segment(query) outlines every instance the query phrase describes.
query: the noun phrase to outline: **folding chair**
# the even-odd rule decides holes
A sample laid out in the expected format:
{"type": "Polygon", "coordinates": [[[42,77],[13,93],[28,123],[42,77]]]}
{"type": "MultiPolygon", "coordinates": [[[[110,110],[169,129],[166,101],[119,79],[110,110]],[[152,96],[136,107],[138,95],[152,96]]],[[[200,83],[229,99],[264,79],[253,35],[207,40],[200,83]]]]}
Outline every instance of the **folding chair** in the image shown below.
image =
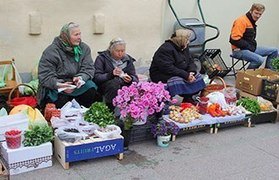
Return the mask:
{"type": "Polygon", "coordinates": [[[250,62],[243,60],[245,59],[241,59],[234,57],[231,53],[230,56],[232,60],[232,66],[230,68],[233,72],[233,73],[226,76],[234,76],[236,78],[237,71],[244,70],[248,69],[246,67],[246,65],[250,62]],[[241,67],[238,69],[235,68],[235,66],[239,63],[241,62],[241,67]]]}

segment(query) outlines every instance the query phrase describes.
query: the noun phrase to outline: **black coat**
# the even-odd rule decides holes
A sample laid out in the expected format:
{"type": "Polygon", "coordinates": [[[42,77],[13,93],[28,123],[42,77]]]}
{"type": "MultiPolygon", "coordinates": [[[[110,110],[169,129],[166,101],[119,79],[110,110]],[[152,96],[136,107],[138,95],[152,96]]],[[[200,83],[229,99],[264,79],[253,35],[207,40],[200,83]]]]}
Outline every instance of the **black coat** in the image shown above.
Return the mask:
{"type": "Polygon", "coordinates": [[[197,69],[197,68],[191,56],[190,57],[189,49],[188,47],[182,51],[180,48],[175,45],[172,41],[168,40],[165,43],[160,46],[158,50],[154,54],[150,69],[149,68],[150,76],[150,77],[153,82],[157,82],[162,81],[160,82],[166,83],[168,79],[169,79],[174,76],[178,76],[182,78],[187,79],[189,75],[189,72],[193,72],[196,73],[197,69]]]}
{"type": "MultiPolygon", "coordinates": [[[[114,66],[113,66],[111,58],[108,51],[102,51],[104,52],[99,52],[99,54],[96,59],[94,64],[95,68],[94,82],[98,85],[101,85],[106,82],[114,78],[115,77],[113,74],[114,66]]],[[[124,59],[127,63],[127,66],[123,69],[122,70],[126,73],[132,77],[132,81],[136,81],[137,82],[138,80],[133,62],[136,60],[127,54],[124,59]]]]}

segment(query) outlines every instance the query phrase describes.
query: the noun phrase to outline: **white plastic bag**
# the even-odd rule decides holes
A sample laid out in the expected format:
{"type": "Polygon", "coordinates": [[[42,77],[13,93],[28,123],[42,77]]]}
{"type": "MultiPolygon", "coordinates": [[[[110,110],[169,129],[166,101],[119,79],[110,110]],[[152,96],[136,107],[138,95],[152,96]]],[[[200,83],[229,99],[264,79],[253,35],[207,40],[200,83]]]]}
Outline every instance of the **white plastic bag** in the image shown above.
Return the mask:
{"type": "Polygon", "coordinates": [[[121,131],[120,127],[119,127],[115,125],[108,125],[104,128],[100,128],[95,130],[94,133],[99,137],[105,139],[113,138],[119,136],[121,133],[121,131]]]}
{"type": "Polygon", "coordinates": [[[225,109],[229,106],[228,105],[226,102],[225,97],[223,93],[218,91],[214,91],[216,92],[209,93],[206,97],[210,98],[209,99],[209,103],[217,103],[223,108],[221,109],[225,109]]]}
{"type": "Polygon", "coordinates": [[[61,126],[63,127],[59,127],[55,132],[55,133],[58,137],[60,140],[73,143],[84,139],[87,137],[87,134],[84,133],[79,131],[78,128],[77,128],[73,126],[61,126]]]}
{"type": "Polygon", "coordinates": [[[269,101],[259,96],[258,95],[257,100],[260,106],[262,112],[263,111],[268,111],[275,110],[275,108],[273,106],[272,102],[269,101]]]}

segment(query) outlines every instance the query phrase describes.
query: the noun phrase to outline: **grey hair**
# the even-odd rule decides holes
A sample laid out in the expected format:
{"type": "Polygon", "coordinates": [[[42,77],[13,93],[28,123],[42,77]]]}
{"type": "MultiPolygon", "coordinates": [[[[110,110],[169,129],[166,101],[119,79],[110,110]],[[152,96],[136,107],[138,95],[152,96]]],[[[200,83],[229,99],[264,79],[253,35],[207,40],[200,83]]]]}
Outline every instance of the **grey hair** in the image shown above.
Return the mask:
{"type": "Polygon", "coordinates": [[[126,45],[126,43],[122,38],[118,37],[119,38],[115,38],[110,41],[108,49],[110,52],[113,50],[116,45],[126,45]]]}
{"type": "Polygon", "coordinates": [[[70,33],[72,29],[81,27],[79,25],[79,24],[72,22],[71,21],[68,25],[68,29],[69,33],[70,33]]]}

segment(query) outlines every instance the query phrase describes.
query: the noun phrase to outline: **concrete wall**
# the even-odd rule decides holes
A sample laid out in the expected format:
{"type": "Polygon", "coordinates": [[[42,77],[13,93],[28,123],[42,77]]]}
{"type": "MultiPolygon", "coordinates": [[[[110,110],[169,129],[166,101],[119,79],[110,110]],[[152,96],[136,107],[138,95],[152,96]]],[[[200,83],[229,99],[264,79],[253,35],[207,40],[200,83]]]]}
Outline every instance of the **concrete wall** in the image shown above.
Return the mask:
{"type": "MultiPolygon", "coordinates": [[[[8,59],[14,57],[17,65],[20,72],[30,72],[38,61],[43,50],[52,42],[54,37],[58,35],[61,28],[65,23],[72,21],[79,23],[81,27],[82,35],[82,40],[88,44],[92,50],[92,56],[95,60],[98,51],[106,49],[110,40],[115,37],[119,36],[127,41],[127,52],[140,61],[136,65],[144,65],[148,66],[155,51],[164,40],[167,39],[172,32],[175,19],[168,6],[166,0],[84,0],[80,1],[68,0],[0,0],[0,59],[8,59]],[[41,18],[40,35],[29,35],[30,30],[29,13],[38,12],[41,18]],[[93,34],[93,14],[100,13],[105,16],[105,21],[104,25],[105,29],[103,34],[93,34]]],[[[207,45],[207,48],[220,48],[223,52],[223,59],[229,63],[228,55],[230,51],[230,47],[228,42],[228,38],[232,22],[235,18],[248,11],[251,4],[255,1],[245,0],[224,1],[222,0],[209,0],[207,1],[201,1],[206,22],[216,26],[220,29],[220,37],[207,45]]],[[[275,0],[264,1],[260,1],[266,5],[266,11],[258,23],[258,39],[259,44],[279,47],[279,33],[277,29],[277,17],[279,17],[278,2],[275,0]]],[[[195,17],[200,19],[196,0],[173,0],[173,5],[176,10],[179,17],[195,17]]],[[[206,35],[211,36],[214,31],[207,31],[206,35]]],[[[35,24],[38,23],[38,18],[35,24]]]]}

